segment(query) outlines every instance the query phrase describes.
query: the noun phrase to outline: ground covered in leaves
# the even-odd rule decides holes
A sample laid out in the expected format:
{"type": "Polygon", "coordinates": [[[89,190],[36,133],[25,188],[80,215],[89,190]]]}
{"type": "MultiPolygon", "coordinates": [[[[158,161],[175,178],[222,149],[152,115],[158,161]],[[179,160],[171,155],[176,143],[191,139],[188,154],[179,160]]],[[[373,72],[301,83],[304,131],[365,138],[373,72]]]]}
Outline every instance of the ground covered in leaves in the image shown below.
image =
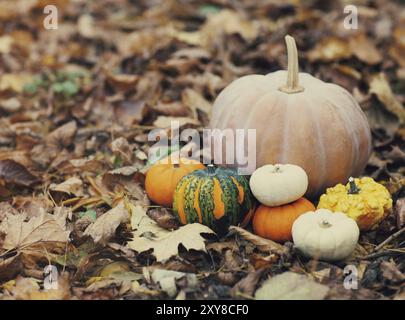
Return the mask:
{"type": "Polygon", "coordinates": [[[51,1],[60,9],[58,30],[45,30],[43,9],[50,1],[0,1],[0,298],[5,299],[198,299],[305,298],[328,299],[405,299],[405,233],[397,232],[405,227],[405,94],[405,13],[403,1],[350,1],[358,7],[359,30],[343,29],[343,1],[220,0],[200,1],[145,0],[51,1]],[[143,184],[149,147],[147,132],[154,128],[165,128],[176,118],[183,127],[203,128],[208,123],[212,104],[218,93],[235,78],[250,73],[268,73],[286,67],[284,36],[288,33],[295,37],[300,53],[300,68],[326,81],[337,83],[352,92],[368,116],[373,133],[374,150],[365,173],[386,184],[393,196],[395,209],[377,230],[362,234],[355,254],[347,261],[335,264],[314,261],[301,257],[290,243],[278,246],[236,227],[220,240],[202,225],[191,225],[169,232],[178,226],[168,210],[153,206],[146,197],[143,184]],[[348,263],[358,267],[358,290],[343,289],[344,268],[348,263]],[[57,266],[59,289],[44,290],[44,267],[57,266]]]}

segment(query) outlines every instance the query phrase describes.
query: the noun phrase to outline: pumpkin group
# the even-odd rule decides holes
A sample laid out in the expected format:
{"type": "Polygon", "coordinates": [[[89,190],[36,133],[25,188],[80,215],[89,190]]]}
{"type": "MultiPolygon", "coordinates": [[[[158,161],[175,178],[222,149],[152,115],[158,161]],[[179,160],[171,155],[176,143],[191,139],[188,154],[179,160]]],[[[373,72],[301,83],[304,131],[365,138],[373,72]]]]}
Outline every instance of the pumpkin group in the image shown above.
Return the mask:
{"type": "Polygon", "coordinates": [[[159,161],[150,168],[146,173],[145,186],[146,192],[150,199],[156,203],[163,206],[172,206],[173,202],[173,195],[176,187],[181,178],[190,173],[196,170],[205,169],[204,165],[197,161],[185,158],[175,159],[172,156],[159,161]]]}
{"type": "MultiPolygon", "coordinates": [[[[214,129],[256,129],[257,140],[256,151],[257,167],[267,164],[278,163],[288,163],[298,165],[305,170],[309,178],[309,185],[306,196],[313,197],[322,193],[326,188],[345,181],[351,176],[360,175],[365,166],[371,151],[371,138],[370,129],[365,115],[352,95],[340,86],[324,82],[306,73],[299,73],[297,51],[294,39],[288,35],[286,39],[288,55],[288,71],[279,71],[265,75],[248,75],[235,80],[221,92],[214,103],[210,125],[214,129]]],[[[225,144],[214,144],[214,152],[225,154],[225,144]]]]}
{"type": "Polygon", "coordinates": [[[301,215],[309,211],[314,211],[315,207],[311,202],[304,198],[301,198],[291,203],[274,207],[269,207],[261,204],[257,209],[253,217],[252,224],[254,233],[264,238],[279,242],[292,241],[292,227],[295,220],[301,215]]]}
{"type": "Polygon", "coordinates": [[[382,185],[376,182],[371,177],[364,177],[359,179],[350,178],[347,185],[339,184],[332,188],[328,188],[325,194],[322,195],[318,204],[318,208],[323,208],[328,209],[334,212],[339,211],[344,213],[348,216],[356,221],[360,229],[364,231],[375,229],[378,225],[392,210],[392,200],[389,191],[382,185]]]}
{"type": "Polygon", "coordinates": [[[192,223],[197,222],[208,226],[216,232],[220,234],[227,232],[229,226],[238,224],[249,219],[254,210],[254,200],[251,194],[248,181],[245,176],[240,175],[234,170],[210,166],[205,170],[201,170],[195,171],[182,178],[178,184],[174,196],[173,209],[182,224],[192,223]]]}

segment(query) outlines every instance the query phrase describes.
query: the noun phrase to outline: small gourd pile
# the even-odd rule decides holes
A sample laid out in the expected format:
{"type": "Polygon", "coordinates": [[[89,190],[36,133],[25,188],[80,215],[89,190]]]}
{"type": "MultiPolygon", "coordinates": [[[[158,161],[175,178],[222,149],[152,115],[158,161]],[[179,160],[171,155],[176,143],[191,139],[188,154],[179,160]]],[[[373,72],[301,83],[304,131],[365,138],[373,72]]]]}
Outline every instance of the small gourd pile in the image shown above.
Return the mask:
{"type": "Polygon", "coordinates": [[[306,212],[315,210],[314,205],[302,196],[307,192],[308,182],[308,178],[306,172],[299,166],[288,164],[277,164],[275,165],[266,165],[257,169],[252,175],[250,179],[250,186],[253,194],[261,204],[257,209],[253,217],[252,224],[253,229],[256,234],[264,238],[279,242],[292,241],[292,226],[295,220],[302,214],[306,212]]]}
{"type": "Polygon", "coordinates": [[[181,158],[177,164],[169,157],[153,165],[146,174],[145,187],[147,194],[151,200],[160,205],[173,208],[174,213],[182,224],[193,223],[202,223],[221,235],[227,232],[230,225],[247,224],[254,212],[255,203],[249,187],[249,180],[244,176],[238,175],[236,170],[211,166],[205,167],[201,162],[181,158]]]}

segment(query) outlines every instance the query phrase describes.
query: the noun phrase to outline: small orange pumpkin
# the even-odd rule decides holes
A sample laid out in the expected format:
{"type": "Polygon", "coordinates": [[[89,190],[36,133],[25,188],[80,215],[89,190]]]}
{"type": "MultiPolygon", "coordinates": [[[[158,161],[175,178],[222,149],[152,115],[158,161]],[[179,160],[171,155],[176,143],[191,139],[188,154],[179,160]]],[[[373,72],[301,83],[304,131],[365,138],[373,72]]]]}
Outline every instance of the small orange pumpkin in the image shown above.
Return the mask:
{"type": "Polygon", "coordinates": [[[178,161],[173,161],[172,157],[168,157],[154,164],[146,173],[145,185],[146,193],[151,200],[159,205],[171,207],[173,203],[173,198],[174,192],[179,181],[188,174],[196,170],[204,169],[206,167],[198,161],[185,158],[182,158],[178,161]]]}
{"type": "Polygon", "coordinates": [[[274,207],[270,207],[263,205],[259,206],[254,215],[252,223],[254,233],[264,238],[279,242],[292,241],[292,226],[294,222],[300,215],[310,211],[314,211],[315,209],[314,205],[309,201],[302,197],[294,202],[284,205],[274,207]]]}

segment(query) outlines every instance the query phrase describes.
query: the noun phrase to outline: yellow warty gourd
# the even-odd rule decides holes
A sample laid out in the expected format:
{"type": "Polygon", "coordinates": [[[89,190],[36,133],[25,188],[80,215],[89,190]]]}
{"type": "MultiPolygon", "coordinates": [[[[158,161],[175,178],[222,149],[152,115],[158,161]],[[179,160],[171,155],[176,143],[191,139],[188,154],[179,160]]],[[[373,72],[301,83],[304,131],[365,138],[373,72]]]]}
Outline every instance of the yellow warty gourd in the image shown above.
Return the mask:
{"type": "Polygon", "coordinates": [[[378,225],[392,210],[392,200],[390,194],[386,188],[369,177],[364,177],[360,179],[350,178],[347,185],[339,184],[332,188],[328,188],[325,194],[321,196],[318,207],[328,209],[334,212],[339,211],[344,213],[348,216],[356,221],[360,229],[364,231],[375,229],[378,225]]]}

